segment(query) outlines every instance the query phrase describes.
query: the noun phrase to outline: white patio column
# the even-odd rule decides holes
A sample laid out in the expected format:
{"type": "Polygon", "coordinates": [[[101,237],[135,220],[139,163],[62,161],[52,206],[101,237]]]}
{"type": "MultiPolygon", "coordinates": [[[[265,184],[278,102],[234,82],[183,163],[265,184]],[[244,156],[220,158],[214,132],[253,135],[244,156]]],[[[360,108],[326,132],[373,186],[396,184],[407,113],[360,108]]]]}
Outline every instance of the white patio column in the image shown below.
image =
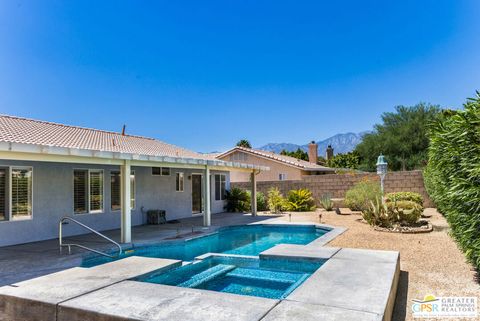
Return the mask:
{"type": "Polygon", "coordinates": [[[129,160],[125,160],[123,165],[120,166],[121,170],[121,233],[121,243],[131,243],[131,217],[130,194],[131,196],[130,188],[130,184],[131,166],[129,160]]]}
{"type": "Polygon", "coordinates": [[[204,175],[204,187],[203,189],[204,193],[203,197],[204,201],[204,208],[203,225],[207,227],[211,225],[211,213],[210,206],[211,202],[210,187],[210,170],[207,165],[205,168],[204,175]]]}
{"type": "Polygon", "coordinates": [[[256,173],[254,169],[251,174],[251,208],[252,216],[257,216],[257,198],[256,179],[256,173]]]}

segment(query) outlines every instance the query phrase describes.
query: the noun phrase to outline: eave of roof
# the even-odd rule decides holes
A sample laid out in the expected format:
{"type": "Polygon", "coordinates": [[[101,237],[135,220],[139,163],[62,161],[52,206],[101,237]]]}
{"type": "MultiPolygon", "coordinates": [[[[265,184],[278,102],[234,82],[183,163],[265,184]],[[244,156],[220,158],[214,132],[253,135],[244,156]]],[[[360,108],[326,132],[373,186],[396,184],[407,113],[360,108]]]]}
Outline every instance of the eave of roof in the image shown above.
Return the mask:
{"type": "Polygon", "coordinates": [[[236,151],[240,151],[248,153],[252,155],[264,158],[270,160],[279,162],[288,166],[291,166],[303,170],[308,171],[331,172],[335,172],[335,169],[318,165],[313,166],[308,168],[307,164],[303,165],[299,160],[294,161],[290,161],[286,159],[280,155],[275,154],[276,157],[273,157],[265,152],[254,149],[246,148],[237,146],[229,150],[216,156],[217,158],[221,158],[229,155],[236,151]]]}
{"type": "Polygon", "coordinates": [[[250,170],[269,171],[270,167],[234,162],[229,162],[212,159],[206,159],[183,157],[157,156],[118,152],[105,151],[73,148],[44,145],[19,143],[0,141],[0,152],[12,152],[41,155],[46,155],[70,157],[81,157],[108,160],[130,160],[132,161],[177,164],[186,165],[201,165],[216,168],[227,168],[245,170],[250,170]]]}

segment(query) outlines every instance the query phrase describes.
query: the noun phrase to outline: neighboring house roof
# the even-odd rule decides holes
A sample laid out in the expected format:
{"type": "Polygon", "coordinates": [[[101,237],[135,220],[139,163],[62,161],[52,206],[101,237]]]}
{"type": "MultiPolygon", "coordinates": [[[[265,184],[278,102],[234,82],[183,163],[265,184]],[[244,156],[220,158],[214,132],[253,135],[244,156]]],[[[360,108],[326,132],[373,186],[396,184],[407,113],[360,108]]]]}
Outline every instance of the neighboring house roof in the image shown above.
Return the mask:
{"type": "MultiPolygon", "coordinates": [[[[16,144],[23,146],[40,147],[40,153],[45,148],[90,151],[95,155],[97,151],[108,153],[102,158],[107,158],[111,155],[121,153],[127,155],[132,155],[132,159],[136,159],[140,156],[155,161],[169,161],[176,162],[175,159],[200,160],[204,164],[211,164],[217,166],[237,167],[267,170],[269,168],[256,165],[244,164],[220,161],[210,156],[195,152],[151,138],[118,133],[114,132],[61,124],[6,115],[0,115],[0,143],[9,143],[10,147],[1,146],[1,150],[15,151],[11,144],[16,144]],[[160,158],[169,158],[167,160],[160,158]]],[[[18,151],[24,151],[19,146],[18,151]]],[[[48,153],[57,153],[53,150],[48,153]]],[[[39,152],[36,150],[31,152],[39,152]]]]}
{"type": "Polygon", "coordinates": [[[237,151],[245,152],[246,153],[275,161],[280,162],[286,165],[291,166],[307,171],[313,171],[334,172],[335,169],[315,164],[289,156],[277,154],[275,153],[261,150],[237,146],[215,157],[220,159],[233,153],[237,151]]]}

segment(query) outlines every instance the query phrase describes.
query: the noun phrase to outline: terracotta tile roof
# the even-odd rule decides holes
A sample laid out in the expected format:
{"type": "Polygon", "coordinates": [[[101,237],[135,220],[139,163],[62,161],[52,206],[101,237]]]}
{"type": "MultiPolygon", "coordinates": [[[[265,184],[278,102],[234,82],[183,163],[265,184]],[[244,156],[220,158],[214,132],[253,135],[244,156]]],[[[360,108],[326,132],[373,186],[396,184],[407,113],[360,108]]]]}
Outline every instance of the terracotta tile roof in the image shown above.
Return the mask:
{"type": "Polygon", "coordinates": [[[281,162],[287,165],[293,166],[309,171],[335,171],[334,169],[316,164],[311,163],[307,161],[302,160],[292,157],[278,154],[271,152],[250,148],[236,146],[228,151],[225,152],[217,156],[217,159],[221,159],[230,154],[236,151],[242,151],[250,154],[257,155],[263,157],[281,162]]]}
{"type": "Polygon", "coordinates": [[[5,115],[0,115],[0,142],[8,142],[48,146],[83,149],[99,151],[118,152],[152,156],[162,156],[179,157],[203,159],[211,159],[213,158],[151,138],[129,135],[123,135],[119,133],[55,123],[24,118],[5,115]]]}

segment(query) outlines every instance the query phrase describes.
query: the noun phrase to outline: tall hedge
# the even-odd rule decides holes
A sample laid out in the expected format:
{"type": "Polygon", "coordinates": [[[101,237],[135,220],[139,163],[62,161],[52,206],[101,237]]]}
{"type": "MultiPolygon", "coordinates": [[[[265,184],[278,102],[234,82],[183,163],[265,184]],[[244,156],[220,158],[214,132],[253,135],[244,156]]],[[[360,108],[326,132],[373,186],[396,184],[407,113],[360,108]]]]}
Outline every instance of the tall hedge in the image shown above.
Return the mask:
{"type": "Polygon", "coordinates": [[[469,99],[462,110],[454,111],[444,111],[442,117],[432,123],[429,127],[429,134],[430,142],[428,163],[424,174],[426,187],[428,192],[440,211],[444,214],[452,229],[452,233],[469,260],[480,269],[480,93],[477,92],[476,98],[469,99]]]}

